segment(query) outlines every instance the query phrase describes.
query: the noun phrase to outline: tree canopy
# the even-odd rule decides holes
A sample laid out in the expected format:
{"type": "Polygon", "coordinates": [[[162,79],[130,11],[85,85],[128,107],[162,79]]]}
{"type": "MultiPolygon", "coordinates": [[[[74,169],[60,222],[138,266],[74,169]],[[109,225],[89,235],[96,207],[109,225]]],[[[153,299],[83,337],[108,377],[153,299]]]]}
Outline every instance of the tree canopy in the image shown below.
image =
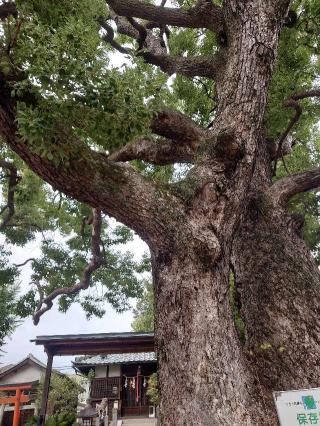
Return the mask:
{"type": "MultiPolygon", "coordinates": [[[[14,3],[19,14],[8,14],[2,24],[0,71],[10,80],[11,96],[17,96],[17,129],[34,153],[66,170],[73,157],[86,156],[88,146],[103,155],[134,160],[133,166],[154,182],[175,182],[181,180],[193,161],[190,153],[178,153],[175,167],[164,158],[148,158],[148,145],[156,143],[168,144],[167,155],[171,149],[165,138],[175,129],[163,129],[155,142],[149,128],[150,119],[163,108],[175,108],[192,118],[195,124],[210,129],[216,113],[217,95],[215,86],[206,75],[193,76],[192,71],[177,62],[193,57],[205,58],[218,47],[219,42],[213,32],[192,28],[160,28],[159,41],[168,47],[175,62],[166,63],[165,54],[154,55],[151,44],[144,50],[137,47],[134,29],[137,23],[119,20],[116,34],[108,22],[114,16],[104,0],[59,2],[28,0],[14,3]],[[126,63],[119,67],[113,66],[115,49],[125,55],[126,63]],[[134,144],[136,140],[146,151],[135,152],[134,144]],[[160,70],[151,66],[159,61],[160,70]]],[[[87,283],[83,274],[92,257],[91,242],[92,213],[89,207],[66,196],[36,176],[20,158],[3,143],[1,147],[2,165],[2,231],[6,249],[14,251],[14,246],[27,246],[33,240],[40,241],[41,253],[40,257],[25,260],[33,269],[29,290],[20,295],[16,308],[20,316],[29,315],[46,306],[42,301],[62,284],[69,289],[78,283],[86,289],[87,283]]],[[[317,81],[320,66],[318,52],[319,5],[317,1],[295,1],[294,6],[299,22],[292,28],[284,28],[281,38],[277,66],[268,100],[267,120],[268,142],[271,149],[284,130],[284,124],[292,115],[291,108],[282,108],[282,102],[294,93],[308,88],[317,81]]],[[[118,310],[126,309],[128,299],[139,296],[142,290],[141,280],[137,276],[140,266],[132,260],[132,255],[118,249],[132,238],[132,233],[124,227],[116,226],[107,217],[103,217],[101,228],[101,246],[103,250],[103,265],[95,265],[91,283],[92,289],[80,296],[76,293],[59,296],[59,308],[65,312],[74,300],[80,303],[88,315],[104,315],[103,303],[107,300],[118,310]]],[[[293,135],[294,150],[278,163],[276,178],[301,171],[319,164],[319,131],[316,102],[306,99],[303,103],[303,113],[293,135]]],[[[317,193],[302,193],[291,202],[292,211],[307,214],[303,233],[309,246],[318,259],[319,234],[317,193]]],[[[10,270],[16,281],[23,266],[12,266],[10,270]]],[[[193,6],[194,2],[177,1],[174,5],[187,8],[193,6]]],[[[5,283],[8,278],[5,272],[0,280],[5,283]]],[[[155,117],[152,129],[160,125],[155,117]]]]}

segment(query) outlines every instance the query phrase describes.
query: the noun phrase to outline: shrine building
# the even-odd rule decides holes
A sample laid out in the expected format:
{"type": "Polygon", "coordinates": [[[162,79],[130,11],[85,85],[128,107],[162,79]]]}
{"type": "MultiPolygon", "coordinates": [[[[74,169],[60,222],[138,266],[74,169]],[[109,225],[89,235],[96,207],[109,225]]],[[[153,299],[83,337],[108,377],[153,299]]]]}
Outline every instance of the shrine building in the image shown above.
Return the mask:
{"type": "MultiPolygon", "coordinates": [[[[80,374],[90,377],[90,384],[87,395],[89,404],[86,410],[94,413],[94,409],[102,402],[106,403],[109,422],[113,412],[117,409],[117,418],[127,424],[127,419],[149,419],[150,423],[142,424],[157,424],[150,419],[155,419],[156,407],[152,405],[147,394],[150,376],[157,371],[157,362],[154,345],[154,333],[146,333],[126,332],[124,333],[112,333],[69,335],[39,336],[33,341],[38,345],[43,345],[48,357],[42,404],[40,413],[41,417],[40,425],[44,424],[46,410],[47,394],[49,388],[53,357],[58,356],[83,355],[75,358],[73,365],[74,369],[80,374]]],[[[88,418],[83,424],[93,425],[97,423],[88,418]]]]}

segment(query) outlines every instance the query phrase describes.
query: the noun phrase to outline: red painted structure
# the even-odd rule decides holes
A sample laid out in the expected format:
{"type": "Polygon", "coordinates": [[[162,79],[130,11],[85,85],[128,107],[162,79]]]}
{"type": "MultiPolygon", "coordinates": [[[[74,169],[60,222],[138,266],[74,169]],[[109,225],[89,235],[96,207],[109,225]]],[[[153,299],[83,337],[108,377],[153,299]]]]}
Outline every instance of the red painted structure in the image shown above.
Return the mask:
{"type": "Polygon", "coordinates": [[[29,390],[33,387],[30,385],[15,385],[11,386],[4,386],[0,388],[1,391],[15,391],[15,396],[9,397],[0,397],[0,404],[9,404],[14,403],[15,405],[13,421],[13,425],[11,426],[19,426],[20,414],[20,405],[21,403],[25,403],[30,401],[30,397],[26,395],[22,394],[24,390],[29,390]]]}

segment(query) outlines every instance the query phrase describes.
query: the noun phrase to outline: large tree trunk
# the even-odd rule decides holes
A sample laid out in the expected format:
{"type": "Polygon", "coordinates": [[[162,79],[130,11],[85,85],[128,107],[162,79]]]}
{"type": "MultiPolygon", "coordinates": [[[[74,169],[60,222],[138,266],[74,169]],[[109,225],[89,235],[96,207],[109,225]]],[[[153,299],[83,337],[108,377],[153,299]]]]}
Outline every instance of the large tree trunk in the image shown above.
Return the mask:
{"type": "Polygon", "coordinates": [[[267,155],[263,132],[263,122],[267,90],[270,81],[282,20],[268,21],[269,8],[262,13],[256,2],[242,9],[238,2],[229,1],[226,9],[229,32],[228,36],[230,59],[226,65],[222,79],[218,81],[217,86],[220,101],[215,126],[217,142],[214,147],[216,160],[209,160],[213,152],[207,151],[208,159],[195,165],[196,177],[196,195],[186,214],[172,226],[173,241],[170,250],[155,251],[154,258],[157,294],[156,321],[156,339],[159,356],[159,377],[161,397],[162,425],[217,425],[248,426],[269,424],[269,418],[275,419],[273,406],[266,407],[262,390],[256,371],[239,342],[229,301],[229,277],[230,255],[234,232],[241,216],[249,201],[248,193],[252,177],[257,176],[266,186],[270,185],[270,159],[267,155]],[[236,153],[232,160],[231,153],[234,149],[236,153]]]}
{"type": "Polygon", "coordinates": [[[161,397],[161,413],[163,425],[225,425],[242,426],[260,424],[263,417],[263,407],[257,405],[254,396],[255,383],[240,344],[229,303],[229,270],[228,253],[219,261],[216,268],[211,268],[210,255],[202,257],[194,252],[193,248],[186,246],[180,253],[168,257],[164,260],[157,259],[156,275],[157,293],[156,335],[159,361],[159,373],[161,397]],[[256,407],[251,411],[250,406],[256,407]]]}
{"type": "Polygon", "coordinates": [[[320,295],[320,275],[318,267],[299,235],[302,226],[301,217],[286,214],[268,193],[256,193],[234,239],[232,260],[235,277],[238,307],[245,325],[245,349],[259,380],[262,395],[268,410],[273,410],[272,391],[315,387],[319,387],[320,331],[320,308],[318,303],[320,295]]]}

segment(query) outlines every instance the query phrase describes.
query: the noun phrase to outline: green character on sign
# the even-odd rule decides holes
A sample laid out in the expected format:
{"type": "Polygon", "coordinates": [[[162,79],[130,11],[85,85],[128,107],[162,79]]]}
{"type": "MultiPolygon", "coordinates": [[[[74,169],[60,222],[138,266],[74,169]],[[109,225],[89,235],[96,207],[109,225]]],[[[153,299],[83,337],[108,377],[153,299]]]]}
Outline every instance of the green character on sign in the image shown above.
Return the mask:
{"type": "Polygon", "coordinates": [[[317,408],[315,399],[314,398],[312,395],[304,395],[306,396],[302,396],[302,400],[304,407],[304,409],[308,410],[315,409],[317,408]]]}
{"type": "Polygon", "coordinates": [[[317,413],[309,413],[308,416],[310,424],[318,424],[318,417],[317,413]]]}
{"type": "Polygon", "coordinates": [[[308,421],[306,414],[302,413],[304,414],[297,414],[297,419],[299,423],[299,425],[307,425],[309,424],[308,421]]]}

